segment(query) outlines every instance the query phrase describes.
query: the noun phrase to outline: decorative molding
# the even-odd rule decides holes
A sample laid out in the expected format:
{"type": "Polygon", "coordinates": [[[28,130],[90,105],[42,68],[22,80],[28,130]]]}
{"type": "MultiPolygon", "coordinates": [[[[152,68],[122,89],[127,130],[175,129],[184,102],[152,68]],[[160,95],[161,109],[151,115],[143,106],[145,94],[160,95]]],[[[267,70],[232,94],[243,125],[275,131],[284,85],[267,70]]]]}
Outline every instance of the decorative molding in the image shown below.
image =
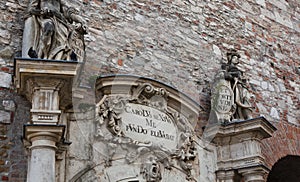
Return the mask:
{"type": "Polygon", "coordinates": [[[56,144],[54,143],[61,141],[64,135],[65,127],[64,125],[49,125],[28,124],[24,125],[24,132],[23,136],[25,140],[31,144],[29,147],[29,148],[45,146],[45,147],[50,146],[56,149],[57,149],[56,144]],[[38,141],[40,140],[49,140],[50,142],[49,144],[40,142],[40,143],[37,142],[33,143],[31,142],[38,141]]]}
{"type": "Polygon", "coordinates": [[[195,124],[199,121],[199,116],[204,113],[207,114],[204,110],[201,105],[200,105],[183,93],[175,89],[170,86],[153,79],[132,75],[108,75],[106,76],[102,76],[97,78],[95,85],[95,94],[97,103],[102,99],[104,95],[112,95],[116,94],[127,95],[132,95],[131,90],[137,88],[141,84],[147,83],[151,85],[156,88],[164,88],[168,93],[167,99],[167,103],[168,108],[174,110],[178,112],[185,117],[189,119],[190,123],[195,124]]]}

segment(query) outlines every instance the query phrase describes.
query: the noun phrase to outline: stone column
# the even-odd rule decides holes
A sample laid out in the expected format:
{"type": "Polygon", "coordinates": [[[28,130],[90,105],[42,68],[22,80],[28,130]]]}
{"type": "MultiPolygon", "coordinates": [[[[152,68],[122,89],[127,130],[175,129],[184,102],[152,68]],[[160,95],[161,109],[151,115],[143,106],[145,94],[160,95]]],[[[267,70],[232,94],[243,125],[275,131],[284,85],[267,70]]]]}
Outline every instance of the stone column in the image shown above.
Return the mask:
{"type": "Polygon", "coordinates": [[[64,133],[64,126],[56,125],[57,126],[45,125],[25,125],[24,130],[25,138],[32,144],[29,148],[30,152],[30,160],[28,161],[28,165],[27,182],[43,181],[44,182],[55,182],[55,164],[56,156],[55,158],[57,148],[56,146],[57,142],[61,141],[64,133]]]}
{"type": "Polygon", "coordinates": [[[32,117],[28,124],[24,125],[24,142],[29,150],[28,173],[27,182],[55,182],[56,171],[55,170],[57,150],[57,146],[63,146],[71,143],[64,143],[64,136],[65,126],[60,124],[61,111],[65,108],[72,107],[72,88],[73,80],[80,68],[77,62],[67,61],[60,61],[32,59],[16,58],[15,63],[15,75],[14,80],[17,91],[20,95],[24,95],[32,103],[31,116],[32,117]]]}
{"type": "Polygon", "coordinates": [[[253,173],[252,172],[251,170],[250,172],[249,172],[242,174],[244,177],[244,181],[247,182],[263,182],[265,181],[263,177],[264,174],[262,172],[258,173],[257,172],[253,173]]]}

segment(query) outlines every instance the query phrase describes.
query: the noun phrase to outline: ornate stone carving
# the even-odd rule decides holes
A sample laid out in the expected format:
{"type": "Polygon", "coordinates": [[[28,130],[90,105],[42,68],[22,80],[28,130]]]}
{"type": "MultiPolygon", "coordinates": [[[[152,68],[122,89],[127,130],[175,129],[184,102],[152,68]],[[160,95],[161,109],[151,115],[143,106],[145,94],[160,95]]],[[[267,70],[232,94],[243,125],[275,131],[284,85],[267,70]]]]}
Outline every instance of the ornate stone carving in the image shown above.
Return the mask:
{"type": "Polygon", "coordinates": [[[85,47],[84,42],[84,36],[87,32],[87,27],[84,19],[77,15],[78,12],[73,8],[68,7],[65,1],[61,0],[54,0],[50,1],[46,0],[31,0],[28,7],[28,16],[25,23],[23,39],[23,45],[22,56],[26,57],[46,59],[65,60],[70,60],[82,62],[84,58],[84,51],[85,47]]]}
{"type": "Polygon", "coordinates": [[[98,136],[103,136],[103,135],[100,128],[102,124],[106,124],[109,131],[116,136],[124,136],[124,134],[121,130],[121,118],[117,115],[119,114],[117,110],[120,110],[123,106],[119,109],[116,108],[121,107],[116,105],[122,105],[122,101],[118,100],[118,98],[115,99],[105,100],[104,99],[102,103],[99,103],[97,109],[98,109],[97,113],[99,114],[97,118],[97,119],[99,123],[99,127],[97,132],[98,136]]]}
{"type": "Polygon", "coordinates": [[[211,118],[209,119],[223,123],[229,122],[233,120],[242,120],[251,119],[252,117],[251,115],[253,106],[250,101],[255,96],[249,92],[248,87],[249,87],[247,78],[243,74],[243,73],[237,66],[239,62],[240,55],[238,54],[236,50],[232,50],[227,53],[227,63],[223,63],[220,71],[216,74],[215,79],[212,90],[212,98],[211,105],[212,103],[211,118]]]}
{"type": "Polygon", "coordinates": [[[197,153],[195,145],[194,140],[191,134],[182,134],[181,137],[182,142],[179,149],[176,152],[174,157],[178,159],[179,160],[179,164],[184,171],[186,171],[187,175],[187,180],[191,180],[192,178],[191,171],[193,167],[193,162],[195,159],[197,155],[197,153]]]}
{"type": "Polygon", "coordinates": [[[143,84],[139,84],[139,86],[135,89],[132,90],[132,96],[131,100],[133,100],[140,104],[150,105],[148,106],[153,107],[154,107],[159,110],[161,110],[163,111],[167,109],[167,105],[166,100],[168,96],[168,92],[163,88],[156,88],[151,85],[152,84],[145,83],[143,84]]]}
{"type": "Polygon", "coordinates": [[[145,84],[140,84],[136,87],[132,88],[130,96],[118,95],[105,95],[96,106],[96,138],[105,142],[107,147],[111,148],[107,159],[109,166],[119,146],[125,153],[125,159],[128,164],[135,162],[143,156],[151,156],[142,167],[142,173],[146,181],[158,181],[161,177],[159,173],[160,165],[166,169],[171,170],[175,166],[185,172],[188,180],[193,179],[191,172],[194,160],[197,154],[194,142],[192,129],[189,125],[187,119],[183,117],[178,113],[174,111],[169,111],[166,100],[168,96],[167,90],[160,88],[156,88],[147,83],[145,84]]]}
{"type": "Polygon", "coordinates": [[[142,164],[141,171],[141,173],[146,181],[149,182],[157,182],[161,180],[161,171],[159,163],[158,163],[154,157],[149,157],[146,162],[142,164]]]}

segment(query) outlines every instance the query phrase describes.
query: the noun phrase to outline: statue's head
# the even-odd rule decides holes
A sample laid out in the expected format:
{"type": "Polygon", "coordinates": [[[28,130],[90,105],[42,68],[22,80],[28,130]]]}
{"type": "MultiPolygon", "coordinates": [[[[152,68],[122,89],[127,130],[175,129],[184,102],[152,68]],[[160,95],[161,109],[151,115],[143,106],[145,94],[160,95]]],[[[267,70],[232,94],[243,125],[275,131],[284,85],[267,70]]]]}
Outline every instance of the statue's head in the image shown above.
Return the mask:
{"type": "Polygon", "coordinates": [[[235,65],[239,64],[239,58],[241,57],[237,52],[235,49],[231,49],[226,55],[227,55],[227,58],[228,64],[232,64],[231,63],[235,65]]]}

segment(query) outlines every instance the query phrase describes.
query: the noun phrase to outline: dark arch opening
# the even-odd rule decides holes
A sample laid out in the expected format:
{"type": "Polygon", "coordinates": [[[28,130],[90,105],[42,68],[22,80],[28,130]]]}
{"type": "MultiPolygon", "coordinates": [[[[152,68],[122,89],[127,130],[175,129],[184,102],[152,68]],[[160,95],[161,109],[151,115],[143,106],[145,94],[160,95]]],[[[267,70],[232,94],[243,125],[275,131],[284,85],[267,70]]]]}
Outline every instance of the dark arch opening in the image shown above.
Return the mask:
{"type": "Polygon", "coordinates": [[[268,176],[267,181],[268,182],[296,182],[300,180],[300,156],[289,155],[287,156],[282,158],[277,161],[273,166],[268,176]]]}

